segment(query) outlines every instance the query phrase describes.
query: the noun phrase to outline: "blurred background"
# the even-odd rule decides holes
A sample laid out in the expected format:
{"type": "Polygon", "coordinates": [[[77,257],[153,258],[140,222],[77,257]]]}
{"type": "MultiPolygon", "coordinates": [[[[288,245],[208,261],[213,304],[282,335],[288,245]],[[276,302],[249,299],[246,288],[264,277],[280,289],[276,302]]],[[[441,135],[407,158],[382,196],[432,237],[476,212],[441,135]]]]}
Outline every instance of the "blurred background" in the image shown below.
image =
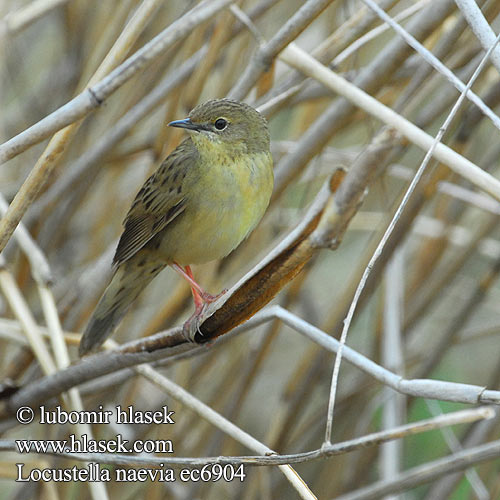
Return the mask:
{"type": "MultiPolygon", "coordinates": [[[[76,126],[23,222],[50,265],[52,290],[72,361],[77,359],[78,337],[110,277],[111,261],[127,210],[145,179],[184,137],[183,131],[166,127],[167,122],[185,117],[198,102],[230,95],[258,107],[269,121],[277,184],[271,206],[253,235],[226,259],[193,269],[198,280],[212,294],[232,285],[303,219],[305,211],[328,176],[340,167],[348,169],[381,130],[382,124],[313,80],[286,66],[272,55],[254,79],[244,77],[263,46],[280,36],[294,15],[302,25],[292,37],[302,49],[434,136],[459,96],[455,88],[400,39],[360,1],[242,0],[234,3],[237,9],[222,9],[165,49],[146,69],[138,72],[76,126]],[[308,19],[298,14],[304,6],[317,10],[308,19]]],[[[439,163],[431,163],[365,287],[348,339],[348,346],[407,378],[434,378],[500,389],[499,204],[439,163]],[[387,330],[396,322],[396,339],[387,330]]],[[[0,5],[0,142],[8,140],[68,102],[85,88],[123,31],[147,3],[151,12],[111,66],[111,70],[183,15],[207,2],[183,1],[89,0],[43,1],[4,0],[0,5]]],[[[323,440],[334,355],[275,320],[213,347],[202,354],[157,368],[166,376],[278,453],[295,453],[319,448],[323,440]]],[[[337,338],[361,275],[425,153],[409,142],[397,139],[376,174],[365,199],[336,251],[321,250],[273,301],[337,338]]],[[[392,453],[392,470],[382,446],[294,466],[317,498],[333,498],[461,449],[498,438],[500,420],[493,420],[400,439],[392,453]]],[[[177,457],[251,454],[248,450],[131,370],[85,383],[80,389],[84,409],[132,405],[140,411],[168,406],[177,413],[175,426],[99,425],[91,427],[95,439],[107,439],[121,432],[130,439],[172,439],[177,457]]],[[[37,281],[26,255],[13,238],[4,250],[0,307],[0,381],[17,386],[28,384],[44,372],[26,339],[25,330],[36,327],[43,335],[47,322],[37,281]],[[10,278],[25,304],[24,314],[13,306],[6,285],[10,278]]],[[[335,443],[376,431],[387,425],[387,410],[396,426],[467,406],[400,396],[344,362],[341,369],[333,432],[335,443]]],[[[453,1],[378,0],[379,5],[394,17],[465,83],[485,53],[453,1]]],[[[228,499],[296,499],[297,493],[276,467],[247,468],[245,482],[171,483],[105,483],[109,498],[228,499]]],[[[120,343],[181,324],[193,312],[189,286],[167,269],[141,295],[113,337],[120,343]]],[[[467,100],[453,122],[443,142],[498,178],[499,131],[467,100]]],[[[459,473],[441,477],[400,494],[399,499],[500,498],[500,463],[497,459],[459,473]]],[[[85,483],[14,483],[19,454],[0,454],[0,498],[96,498],[85,483]]],[[[0,166],[0,194],[9,204],[48,145],[47,138],[0,166]]],[[[63,439],[73,432],[71,425],[54,425],[4,426],[1,439],[63,439]]],[[[488,64],[472,89],[495,111],[500,103],[500,79],[497,70],[488,64]]],[[[72,467],[73,461],[36,455],[24,458],[29,467],[72,467]]],[[[499,27],[500,1],[477,1],[493,30],[499,27]]]]}

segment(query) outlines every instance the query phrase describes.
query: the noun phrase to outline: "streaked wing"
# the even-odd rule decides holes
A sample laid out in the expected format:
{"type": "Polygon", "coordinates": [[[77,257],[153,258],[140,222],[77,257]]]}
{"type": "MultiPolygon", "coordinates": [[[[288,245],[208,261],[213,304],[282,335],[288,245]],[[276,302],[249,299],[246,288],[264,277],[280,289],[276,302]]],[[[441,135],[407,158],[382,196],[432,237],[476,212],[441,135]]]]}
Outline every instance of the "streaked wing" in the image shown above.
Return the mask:
{"type": "Polygon", "coordinates": [[[192,168],[196,159],[196,152],[189,138],[175,150],[170,154],[154,174],[149,177],[137,195],[124,221],[125,228],[118,245],[113,261],[114,266],[119,265],[137,253],[141,248],[180,214],[185,210],[185,199],[183,189],[183,182],[187,169],[192,168]]]}

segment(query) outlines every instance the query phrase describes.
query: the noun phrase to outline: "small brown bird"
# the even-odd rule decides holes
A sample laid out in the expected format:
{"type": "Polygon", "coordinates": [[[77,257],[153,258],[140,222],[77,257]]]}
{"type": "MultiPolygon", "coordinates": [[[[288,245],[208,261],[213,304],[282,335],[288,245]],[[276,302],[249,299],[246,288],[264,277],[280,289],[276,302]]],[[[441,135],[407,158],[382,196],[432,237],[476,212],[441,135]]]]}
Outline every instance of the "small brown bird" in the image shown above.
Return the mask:
{"type": "Polygon", "coordinates": [[[190,283],[195,305],[195,313],[189,321],[201,313],[206,304],[218,298],[206,293],[193,278],[190,266],[224,257],[240,244],[255,227],[262,217],[269,203],[273,186],[273,173],[269,134],[266,120],[254,109],[246,104],[226,99],[209,101],[194,108],[186,119],[170,122],[170,126],[184,128],[191,134],[163,162],[154,174],[149,177],[138,193],[124,221],[124,229],[113,260],[114,273],[87,326],[80,342],[79,352],[81,356],[97,349],[113,331],[137,296],[166,265],[170,265],[190,283]]]}

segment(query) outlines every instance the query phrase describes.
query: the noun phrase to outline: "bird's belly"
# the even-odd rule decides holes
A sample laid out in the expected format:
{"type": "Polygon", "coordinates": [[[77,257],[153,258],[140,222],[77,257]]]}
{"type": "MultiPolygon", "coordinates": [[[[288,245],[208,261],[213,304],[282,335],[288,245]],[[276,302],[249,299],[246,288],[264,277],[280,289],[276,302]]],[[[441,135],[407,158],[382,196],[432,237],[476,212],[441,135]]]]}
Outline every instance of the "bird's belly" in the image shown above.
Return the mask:
{"type": "Polygon", "coordinates": [[[182,226],[182,232],[173,243],[170,237],[166,245],[166,249],[173,260],[180,264],[186,265],[203,263],[221,258],[231,252],[244,238],[248,232],[233,211],[232,213],[206,213],[201,217],[188,225],[179,224],[179,230],[182,226]]]}
{"type": "Polygon", "coordinates": [[[257,165],[261,168],[247,169],[237,175],[230,175],[232,172],[224,172],[215,183],[210,180],[201,179],[195,193],[187,205],[185,212],[169,225],[161,242],[160,250],[166,261],[174,261],[183,265],[198,264],[221,258],[230,253],[255,227],[263,215],[268,205],[272,191],[272,166],[270,158],[267,156],[262,158],[262,162],[269,162],[269,168],[257,165]]]}

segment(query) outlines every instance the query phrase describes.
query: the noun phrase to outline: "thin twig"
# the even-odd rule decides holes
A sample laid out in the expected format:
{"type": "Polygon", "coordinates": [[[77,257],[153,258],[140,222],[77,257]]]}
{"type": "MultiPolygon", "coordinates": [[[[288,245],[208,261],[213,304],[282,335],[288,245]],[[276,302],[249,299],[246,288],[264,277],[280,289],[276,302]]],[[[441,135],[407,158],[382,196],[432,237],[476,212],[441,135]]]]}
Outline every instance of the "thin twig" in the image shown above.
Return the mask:
{"type": "Polygon", "coordinates": [[[14,12],[8,14],[0,20],[0,40],[2,36],[11,36],[27,27],[34,22],[52,10],[68,2],[70,0],[34,0],[34,1],[14,12]]]}
{"type": "Polygon", "coordinates": [[[475,1],[471,0],[455,0],[455,2],[464,16],[468,23],[484,50],[491,53],[490,60],[500,74],[500,49],[496,47],[497,43],[497,37],[492,29],[475,1]]]}
{"type": "MultiPolygon", "coordinates": [[[[360,89],[313,59],[304,51],[295,45],[291,44],[280,54],[280,58],[288,64],[306,73],[348,99],[354,104],[394,128],[412,142],[421,148],[427,151],[432,147],[434,140],[431,136],[360,89]]],[[[439,143],[433,149],[433,156],[452,170],[482,189],[500,201],[500,181],[448,147],[439,143]]]]}
{"type": "Polygon", "coordinates": [[[300,34],[333,0],[308,0],[278,31],[267,43],[261,45],[230,92],[228,97],[238,100],[242,100],[247,94],[257,81],[261,74],[269,68],[273,60],[280,51],[288,44],[297,38],[300,34]]]}
{"type": "MultiPolygon", "coordinates": [[[[275,454],[275,452],[238,427],[175,383],[162,375],[148,365],[142,365],[135,368],[138,372],[180,402],[187,406],[201,417],[232,437],[245,446],[263,455],[270,455],[275,454]]],[[[291,466],[287,465],[279,465],[280,470],[287,478],[299,494],[301,498],[310,500],[316,498],[306,484],[291,466]]]]}
{"type": "Polygon", "coordinates": [[[467,449],[443,458],[426,463],[408,470],[395,477],[390,480],[377,482],[371,485],[337,497],[338,500],[375,500],[391,494],[395,494],[429,482],[452,472],[460,471],[485,461],[490,461],[500,457],[500,441],[492,441],[492,442],[472,448],[467,449]]]}
{"type": "MultiPolygon", "coordinates": [[[[60,130],[68,125],[73,124],[101,105],[105,100],[133,76],[148,65],[166,49],[188,34],[195,27],[229,5],[234,0],[215,0],[207,3],[203,8],[199,6],[168,27],[100,81],[94,84],[95,79],[91,79],[91,85],[71,101],[39,122],[0,146],[0,163],[6,161],[55,132],[61,130],[53,139],[14,198],[7,213],[0,221],[0,253],[9,240],[15,228],[40,190],[46,182],[71,138],[77,130],[77,125],[60,130]]],[[[123,50],[116,49],[108,61],[109,67],[100,66],[97,76],[102,77],[104,73],[116,64],[117,53],[123,55],[123,50]]],[[[130,47],[131,40],[127,38],[120,39],[125,47],[130,47]]],[[[140,32],[128,33],[132,39],[137,39],[140,32]]],[[[138,26],[143,26],[139,21],[138,26]]]]}
{"type": "Polygon", "coordinates": [[[470,91],[470,86],[465,86],[451,71],[417,40],[389,16],[372,0],[361,0],[368,6],[383,20],[387,23],[411,46],[423,57],[423,59],[436,69],[441,74],[447,78],[453,85],[469,99],[480,108],[483,113],[488,116],[496,128],[500,130],[500,118],[475,94],[470,91]]]}
{"type": "MultiPolygon", "coordinates": [[[[262,453],[267,456],[234,456],[200,457],[194,458],[141,456],[99,453],[73,453],[69,452],[57,453],[48,447],[46,454],[78,460],[92,461],[116,465],[143,466],[176,466],[197,467],[208,464],[223,464],[258,466],[282,466],[286,464],[296,464],[319,460],[331,457],[372,446],[376,446],[389,441],[441,428],[493,418],[496,413],[489,407],[480,407],[475,409],[461,410],[381,431],[311,451],[292,454],[262,453]]],[[[18,451],[16,441],[0,440],[0,451],[18,451]]],[[[253,437],[249,443],[247,437],[242,436],[247,444],[252,449],[253,437]]],[[[224,418],[217,414],[218,425],[224,422],[224,418]]],[[[201,406],[200,410],[207,409],[213,412],[210,407],[201,406]]],[[[262,449],[262,445],[257,441],[255,445],[262,449]]],[[[205,413],[200,413],[201,417],[206,418],[205,413]]],[[[237,432],[241,434],[241,429],[236,428],[237,432]]],[[[228,421],[229,426],[235,425],[228,421]]],[[[31,454],[37,453],[31,450],[31,454]]]]}
{"type": "MultiPolygon", "coordinates": [[[[371,30],[351,44],[334,58],[331,64],[331,67],[335,67],[339,65],[358,51],[369,42],[387,31],[391,27],[385,23],[371,30]]],[[[413,15],[427,5],[432,0],[419,0],[419,1],[399,13],[393,17],[393,21],[401,21],[413,15]]]]}
{"type": "Polygon", "coordinates": [[[432,143],[402,199],[390,223],[378,245],[365,270],[356,291],[347,315],[345,319],[340,341],[340,346],[339,351],[335,359],[335,363],[332,376],[332,382],[327,421],[325,439],[325,443],[330,444],[333,421],[333,413],[339,373],[342,356],[342,352],[358,301],[373,267],[379,257],[382,253],[387,242],[401,216],[403,211],[415,189],[448,127],[452,121],[465,98],[467,91],[472,85],[482,70],[488,59],[490,52],[494,49],[494,44],[486,54],[468,83],[466,87],[453,107],[432,143]]]}
{"type": "MultiPolygon", "coordinates": [[[[119,349],[90,356],[69,367],[41,380],[34,381],[0,403],[0,419],[12,414],[21,406],[26,405],[36,406],[70,388],[122,369],[153,361],[187,355],[192,351],[203,352],[206,348],[187,344],[185,340],[181,343],[182,329],[178,327],[157,334],[150,337],[123,344],[119,349]],[[156,339],[168,336],[176,347],[148,352],[147,346],[155,343],[156,339]]],[[[490,390],[480,386],[428,379],[404,379],[345,345],[342,352],[345,360],[385,385],[403,394],[413,396],[472,404],[485,403],[500,404],[500,391],[490,390]]],[[[338,353],[340,345],[339,341],[297,316],[278,306],[272,306],[262,310],[244,324],[234,329],[226,338],[240,334],[268,321],[279,319],[290,327],[330,352],[338,353]]]]}

